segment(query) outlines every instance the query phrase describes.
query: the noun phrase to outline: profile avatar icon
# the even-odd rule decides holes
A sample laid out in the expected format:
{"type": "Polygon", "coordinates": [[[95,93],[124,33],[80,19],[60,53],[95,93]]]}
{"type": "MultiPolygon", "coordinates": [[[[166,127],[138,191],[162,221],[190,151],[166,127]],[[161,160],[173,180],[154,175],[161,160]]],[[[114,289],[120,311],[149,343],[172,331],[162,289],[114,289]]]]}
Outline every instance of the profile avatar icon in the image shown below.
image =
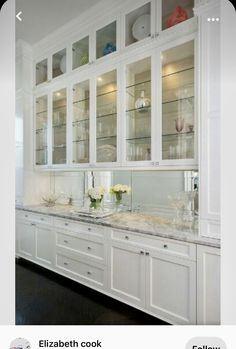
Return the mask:
{"type": "Polygon", "coordinates": [[[10,349],[31,349],[31,345],[30,345],[29,341],[23,338],[16,338],[16,339],[12,341],[10,345],[10,349]]]}

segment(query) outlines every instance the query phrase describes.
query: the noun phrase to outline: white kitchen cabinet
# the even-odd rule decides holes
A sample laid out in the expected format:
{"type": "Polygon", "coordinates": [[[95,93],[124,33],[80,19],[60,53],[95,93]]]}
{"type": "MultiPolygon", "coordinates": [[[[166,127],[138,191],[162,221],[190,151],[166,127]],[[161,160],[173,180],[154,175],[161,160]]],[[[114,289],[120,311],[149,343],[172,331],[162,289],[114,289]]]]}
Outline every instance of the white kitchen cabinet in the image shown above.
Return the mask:
{"type": "Polygon", "coordinates": [[[55,237],[54,232],[51,226],[44,225],[35,223],[35,260],[39,262],[41,264],[48,266],[52,266],[56,263],[54,263],[55,255],[55,237]]]}
{"type": "Polygon", "coordinates": [[[197,296],[198,294],[197,303],[197,325],[220,325],[220,249],[211,247],[197,245],[197,296]]]}
{"type": "Polygon", "coordinates": [[[149,251],[146,258],[147,266],[146,302],[147,300],[146,309],[158,317],[172,323],[179,324],[196,324],[196,262],[185,259],[178,258],[153,251],[149,251]]]}
{"type": "Polygon", "coordinates": [[[18,256],[23,257],[30,260],[34,260],[35,252],[35,224],[31,222],[27,222],[19,220],[16,220],[16,231],[17,245],[16,252],[18,256]]]}
{"type": "Polygon", "coordinates": [[[117,297],[122,300],[130,304],[136,305],[140,307],[145,307],[145,261],[144,252],[141,248],[134,246],[129,246],[126,244],[116,243],[112,243],[110,252],[109,271],[109,291],[117,297]]]}

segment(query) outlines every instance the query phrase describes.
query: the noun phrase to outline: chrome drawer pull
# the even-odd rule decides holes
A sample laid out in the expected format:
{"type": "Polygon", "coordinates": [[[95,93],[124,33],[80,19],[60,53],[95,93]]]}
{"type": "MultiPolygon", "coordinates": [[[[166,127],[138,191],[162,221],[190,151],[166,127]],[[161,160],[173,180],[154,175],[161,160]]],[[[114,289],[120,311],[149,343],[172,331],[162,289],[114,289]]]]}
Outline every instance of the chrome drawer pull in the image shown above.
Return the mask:
{"type": "Polygon", "coordinates": [[[148,256],[151,254],[148,252],[145,253],[147,257],[148,256]]]}
{"type": "Polygon", "coordinates": [[[69,264],[66,262],[64,262],[64,265],[67,266],[69,264]]]}
{"type": "Polygon", "coordinates": [[[129,236],[125,236],[125,239],[128,240],[129,238],[129,236]]]}
{"type": "Polygon", "coordinates": [[[89,246],[86,248],[89,250],[91,250],[91,247],[89,246]]]}
{"type": "Polygon", "coordinates": [[[66,240],[64,240],[64,243],[68,243],[68,241],[66,240]]]}
{"type": "Polygon", "coordinates": [[[166,244],[163,245],[164,248],[168,248],[168,245],[166,244]]]}
{"type": "Polygon", "coordinates": [[[140,251],[140,254],[143,255],[144,255],[144,251],[140,251]]]}
{"type": "Polygon", "coordinates": [[[89,271],[87,271],[87,274],[89,275],[93,274],[89,271]]]}

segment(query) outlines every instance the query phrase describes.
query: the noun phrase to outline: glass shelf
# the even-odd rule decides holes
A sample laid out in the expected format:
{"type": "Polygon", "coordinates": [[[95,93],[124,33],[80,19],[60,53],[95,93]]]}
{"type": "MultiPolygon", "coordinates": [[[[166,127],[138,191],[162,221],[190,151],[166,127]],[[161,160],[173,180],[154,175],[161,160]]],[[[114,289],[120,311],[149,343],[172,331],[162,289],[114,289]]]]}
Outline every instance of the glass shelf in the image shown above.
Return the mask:
{"type": "Polygon", "coordinates": [[[194,0],[173,0],[171,1],[162,1],[162,30],[172,27],[179,24],[182,21],[186,20],[194,16],[193,10],[194,4],[194,0]],[[176,12],[179,11],[178,13],[176,12]]]}
{"type": "Polygon", "coordinates": [[[117,113],[113,113],[109,114],[99,115],[98,114],[97,119],[108,117],[115,116],[117,116],[117,113]]]}
{"type": "Polygon", "coordinates": [[[36,149],[37,152],[41,151],[45,151],[43,152],[47,151],[47,148],[49,147],[45,146],[44,147],[36,149]]]}
{"type": "Polygon", "coordinates": [[[73,70],[89,63],[89,36],[86,37],[76,42],[72,45],[72,49],[73,61],[72,68],[73,70]]]}
{"type": "Polygon", "coordinates": [[[194,92],[194,42],[191,41],[162,52],[162,158],[165,160],[171,159],[175,160],[182,159],[189,159],[194,158],[194,141],[195,137],[194,128],[194,103],[195,99],[194,92]]]}
{"type": "Polygon", "coordinates": [[[130,85],[126,87],[128,89],[134,87],[140,86],[141,85],[150,84],[151,82],[151,80],[146,80],[148,81],[143,81],[130,85]]]}
{"type": "Polygon", "coordinates": [[[89,122],[89,119],[80,119],[82,120],[73,121],[72,123],[74,128],[75,126],[76,128],[77,124],[84,122],[89,122]]]}
{"type": "Polygon", "coordinates": [[[97,95],[97,97],[101,97],[114,93],[118,92],[116,91],[118,90],[115,90],[111,91],[103,93],[97,95]]]}
{"type": "Polygon", "coordinates": [[[47,132],[47,128],[38,128],[40,129],[36,129],[36,133],[40,133],[47,132]]]}
{"type": "Polygon", "coordinates": [[[43,110],[45,111],[36,112],[36,116],[42,117],[41,116],[43,115],[41,114],[46,114],[47,112],[47,110],[43,110]]]}
{"type": "Polygon", "coordinates": [[[55,124],[51,127],[56,128],[62,128],[66,127],[66,124],[55,124]]]}
{"type": "Polygon", "coordinates": [[[162,75],[162,78],[166,78],[170,76],[172,76],[176,74],[179,74],[184,73],[188,71],[194,70],[194,67],[189,67],[191,68],[188,68],[181,70],[171,73],[164,75],[162,75]]]}
{"type": "Polygon", "coordinates": [[[46,95],[36,99],[36,108],[35,129],[35,161],[36,165],[46,165],[48,160],[47,157],[48,133],[47,135],[48,127],[48,114],[47,110],[48,104],[48,98],[46,95]]]}
{"type": "Polygon", "coordinates": [[[140,137],[130,138],[126,139],[126,141],[131,142],[141,141],[142,143],[142,141],[146,142],[146,139],[151,139],[151,137],[150,136],[146,136],[144,137],[140,137]]]}
{"type": "Polygon", "coordinates": [[[127,110],[126,111],[127,114],[131,113],[129,114],[134,114],[135,112],[135,116],[138,115],[144,117],[151,116],[151,105],[148,107],[143,108],[135,109],[137,108],[133,109],[127,110]]]}
{"type": "Polygon", "coordinates": [[[76,104],[84,102],[89,101],[89,98],[85,98],[85,99],[74,101],[73,104],[76,104]]]}
{"type": "Polygon", "coordinates": [[[88,139],[83,139],[79,140],[73,140],[73,143],[88,142],[90,140],[88,139]]]}

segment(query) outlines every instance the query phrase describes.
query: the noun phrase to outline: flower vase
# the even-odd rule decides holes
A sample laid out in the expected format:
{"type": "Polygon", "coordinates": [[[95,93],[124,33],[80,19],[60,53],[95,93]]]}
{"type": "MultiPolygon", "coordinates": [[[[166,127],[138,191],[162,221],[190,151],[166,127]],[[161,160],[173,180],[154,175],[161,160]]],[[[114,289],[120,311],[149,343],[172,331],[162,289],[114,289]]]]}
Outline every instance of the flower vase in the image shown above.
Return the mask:
{"type": "Polygon", "coordinates": [[[101,205],[102,199],[90,199],[90,208],[94,210],[97,210],[101,208],[101,205]]]}
{"type": "Polygon", "coordinates": [[[122,193],[120,192],[116,192],[115,194],[116,200],[115,202],[117,211],[121,209],[122,203],[122,193]]]}

